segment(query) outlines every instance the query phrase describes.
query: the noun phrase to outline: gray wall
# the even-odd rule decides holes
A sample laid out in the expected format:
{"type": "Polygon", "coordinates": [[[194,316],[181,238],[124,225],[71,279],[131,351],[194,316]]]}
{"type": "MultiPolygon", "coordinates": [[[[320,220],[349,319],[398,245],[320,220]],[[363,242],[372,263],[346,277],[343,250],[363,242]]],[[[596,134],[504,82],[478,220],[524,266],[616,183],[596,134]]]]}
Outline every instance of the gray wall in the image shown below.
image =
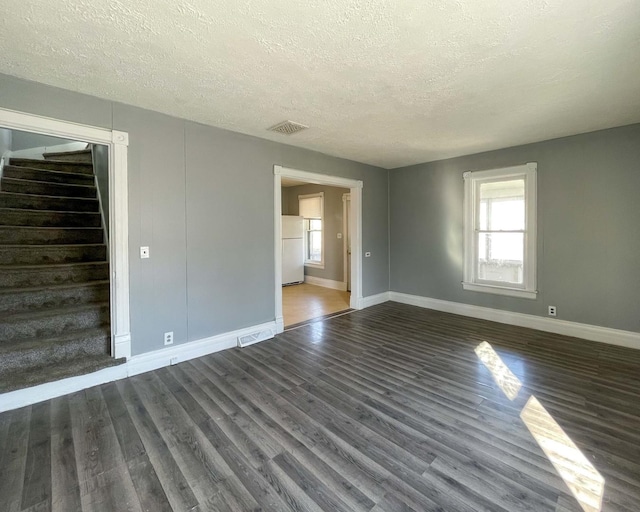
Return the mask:
{"type": "Polygon", "coordinates": [[[92,149],[94,172],[98,188],[100,203],[107,233],[109,232],[109,162],[108,147],[103,145],[93,144],[92,149]]]}
{"type": "Polygon", "coordinates": [[[17,151],[25,149],[28,149],[66,144],[76,141],[67,139],[26,132],[15,130],[13,133],[12,151],[17,151]]]}
{"type": "Polygon", "coordinates": [[[336,234],[343,233],[343,207],[342,194],[349,193],[349,189],[311,184],[299,186],[282,188],[286,191],[286,196],[288,204],[287,215],[299,215],[299,195],[319,193],[324,191],[324,261],[324,269],[306,266],[304,271],[305,275],[342,282],[344,278],[344,266],[343,239],[338,239],[336,234]]]}
{"type": "Polygon", "coordinates": [[[163,348],[163,332],[174,331],[175,345],[272,320],[275,313],[275,290],[273,172],[274,164],[307,171],[363,180],[363,251],[372,251],[372,257],[363,259],[363,295],[368,296],[388,290],[388,174],[385,170],[286,145],[263,140],[64,90],[0,74],[0,107],[106,128],[129,131],[129,228],[131,296],[131,329],[134,355],[163,348]],[[150,259],[139,260],[140,245],[150,245],[150,259]]]}
{"type": "Polygon", "coordinates": [[[428,297],[542,316],[547,316],[547,305],[557,305],[559,319],[633,331],[640,329],[640,124],[409,167],[390,171],[391,290],[428,297]],[[538,162],[538,297],[535,301],[462,290],[463,248],[463,171],[510,166],[527,162],[538,162]]]}

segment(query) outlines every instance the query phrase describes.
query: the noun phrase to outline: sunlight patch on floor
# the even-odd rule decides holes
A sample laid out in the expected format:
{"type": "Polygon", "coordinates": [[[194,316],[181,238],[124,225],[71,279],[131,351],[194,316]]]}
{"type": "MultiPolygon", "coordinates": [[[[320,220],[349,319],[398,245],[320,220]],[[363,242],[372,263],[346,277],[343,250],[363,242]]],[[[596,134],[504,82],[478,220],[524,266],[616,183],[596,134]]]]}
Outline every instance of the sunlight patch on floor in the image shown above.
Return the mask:
{"type": "Polygon", "coordinates": [[[513,401],[517,396],[522,386],[521,382],[511,371],[506,365],[488,342],[484,341],[475,348],[475,352],[484,365],[488,368],[492,375],[495,382],[497,383],[508,398],[513,401]]]}
{"type": "Polygon", "coordinates": [[[537,442],[565,482],[585,512],[600,512],[604,490],[605,480],[544,407],[540,403],[535,396],[531,396],[521,413],[520,416],[537,442]]]}

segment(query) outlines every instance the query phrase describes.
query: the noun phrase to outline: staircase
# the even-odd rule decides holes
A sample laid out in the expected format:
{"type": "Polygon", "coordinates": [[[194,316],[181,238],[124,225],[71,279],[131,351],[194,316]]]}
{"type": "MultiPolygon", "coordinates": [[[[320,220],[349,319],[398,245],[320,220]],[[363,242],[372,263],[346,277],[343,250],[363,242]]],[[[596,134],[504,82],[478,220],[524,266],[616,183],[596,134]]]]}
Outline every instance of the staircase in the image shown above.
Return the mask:
{"type": "Polygon", "coordinates": [[[125,362],[110,357],[109,269],[91,157],[91,149],[75,152],[44,154],[45,160],[13,159],[4,167],[0,187],[0,393],[23,388],[67,377],[84,374],[125,362]]]}

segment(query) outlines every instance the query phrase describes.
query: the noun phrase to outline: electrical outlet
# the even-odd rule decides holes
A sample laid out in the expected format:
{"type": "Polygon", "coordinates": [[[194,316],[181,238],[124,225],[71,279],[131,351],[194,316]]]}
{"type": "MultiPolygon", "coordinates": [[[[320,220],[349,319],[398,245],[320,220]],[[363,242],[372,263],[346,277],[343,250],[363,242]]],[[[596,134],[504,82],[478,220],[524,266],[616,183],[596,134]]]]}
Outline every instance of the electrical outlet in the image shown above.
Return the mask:
{"type": "Polygon", "coordinates": [[[149,247],[143,246],[145,247],[140,247],[140,258],[142,259],[146,259],[150,257],[149,247]]]}
{"type": "Polygon", "coordinates": [[[173,340],[174,334],[173,332],[165,332],[164,335],[164,345],[169,345],[173,344],[173,340]]]}
{"type": "Polygon", "coordinates": [[[548,306],[548,315],[553,317],[557,316],[557,310],[556,306],[548,306]]]}
{"type": "Polygon", "coordinates": [[[178,364],[178,359],[177,357],[173,357],[171,358],[170,359],[170,365],[174,365],[178,364]]]}

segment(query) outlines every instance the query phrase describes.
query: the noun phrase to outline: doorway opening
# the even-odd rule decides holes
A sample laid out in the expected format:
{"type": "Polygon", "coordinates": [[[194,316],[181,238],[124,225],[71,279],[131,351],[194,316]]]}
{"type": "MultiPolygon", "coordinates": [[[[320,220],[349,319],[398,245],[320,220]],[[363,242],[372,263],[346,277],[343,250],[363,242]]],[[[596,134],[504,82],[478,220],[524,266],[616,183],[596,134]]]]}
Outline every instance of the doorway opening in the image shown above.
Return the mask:
{"type": "MultiPolygon", "coordinates": [[[[57,300],[75,300],[75,284],[86,269],[66,268],[66,261],[56,263],[53,252],[59,241],[71,242],[70,246],[60,247],[60,258],[92,258],[91,251],[104,251],[99,242],[109,242],[105,259],[109,262],[103,279],[108,282],[108,294],[98,295],[108,302],[106,309],[110,327],[107,342],[109,355],[113,358],[129,358],[131,354],[129,307],[127,162],[128,133],[69,122],[0,108],[0,144],[4,144],[0,169],[5,168],[8,185],[2,192],[7,202],[4,213],[6,222],[13,224],[31,219],[42,224],[60,223],[60,226],[38,226],[26,229],[5,229],[6,238],[25,234],[27,245],[43,245],[43,258],[48,259],[55,268],[48,273],[39,268],[25,268],[18,260],[15,275],[29,274],[28,278],[49,279],[70,289],[55,291],[57,300]],[[100,173],[79,172],[83,166],[101,166],[100,173]],[[88,217],[95,226],[73,226],[88,217]],[[84,208],[90,201],[103,203],[101,208],[84,208]],[[34,141],[39,138],[44,142],[38,146],[34,141]],[[30,201],[39,207],[35,208],[24,201],[30,201]],[[36,270],[44,275],[31,276],[36,270]],[[88,162],[73,162],[85,158],[88,162]],[[94,193],[100,189],[107,194],[94,193]],[[39,146],[38,151],[28,152],[39,146]]],[[[22,258],[15,246],[5,251],[7,258],[22,258]]],[[[52,320],[47,332],[51,331],[65,319],[58,318],[52,320]]],[[[79,327],[91,313],[77,314],[79,327]]],[[[34,251],[25,251],[25,257],[34,258],[34,251]]],[[[47,287],[49,282],[43,282],[36,292],[47,287]]],[[[40,294],[51,293],[48,288],[40,294]]],[[[52,303],[48,298],[45,305],[52,303]]]]}
{"type": "Polygon", "coordinates": [[[361,211],[362,181],[354,180],[275,166],[274,171],[275,224],[276,296],[276,319],[278,332],[304,324],[311,320],[341,314],[351,309],[358,309],[362,298],[361,267],[361,211]]]}

